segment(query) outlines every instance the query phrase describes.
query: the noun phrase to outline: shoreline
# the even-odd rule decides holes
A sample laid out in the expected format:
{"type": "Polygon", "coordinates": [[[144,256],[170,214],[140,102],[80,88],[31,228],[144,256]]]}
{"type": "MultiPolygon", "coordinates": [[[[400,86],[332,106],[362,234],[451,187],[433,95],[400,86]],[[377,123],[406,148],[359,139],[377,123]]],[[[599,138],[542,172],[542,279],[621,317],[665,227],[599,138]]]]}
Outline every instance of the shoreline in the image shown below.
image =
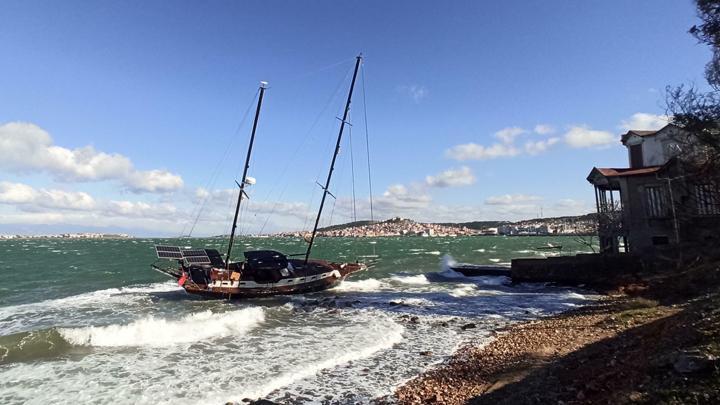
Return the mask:
{"type": "Polygon", "coordinates": [[[717,287],[718,269],[704,268],[705,276],[694,270],[679,272],[710,283],[698,283],[695,289],[677,281],[679,273],[651,279],[639,289],[637,285],[623,286],[592,303],[558,314],[509,326],[495,332],[495,339],[485,344],[466,343],[454,352],[448,359],[398,386],[391,395],[378,399],[377,403],[422,404],[486,404],[559,403],[568,404],[601,403],[720,403],[720,344],[720,293],[717,287]]]}

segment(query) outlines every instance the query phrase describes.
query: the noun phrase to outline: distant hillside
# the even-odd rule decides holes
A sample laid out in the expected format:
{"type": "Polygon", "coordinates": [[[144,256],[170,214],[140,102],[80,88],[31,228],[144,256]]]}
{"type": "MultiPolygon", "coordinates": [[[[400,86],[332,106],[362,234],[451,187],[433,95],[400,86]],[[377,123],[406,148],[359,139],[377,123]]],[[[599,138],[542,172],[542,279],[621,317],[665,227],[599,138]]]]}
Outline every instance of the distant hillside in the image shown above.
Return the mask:
{"type": "Polygon", "coordinates": [[[473,222],[453,223],[437,223],[438,225],[449,226],[467,227],[468,228],[478,230],[489,228],[494,228],[498,227],[502,225],[506,225],[511,224],[511,222],[505,221],[471,221],[473,222]]]}
{"type": "MultiPolygon", "coordinates": [[[[455,223],[448,222],[444,223],[433,223],[437,225],[453,227],[465,227],[476,230],[480,230],[490,228],[495,228],[504,225],[532,225],[537,223],[556,222],[578,222],[597,221],[597,213],[590,213],[585,215],[575,216],[551,217],[530,219],[513,222],[509,221],[478,221],[455,223]]],[[[399,221],[396,217],[385,221],[358,221],[335,225],[319,229],[320,232],[327,231],[334,231],[356,227],[367,225],[389,222],[388,223],[399,221]]]]}
{"type": "Polygon", "coordinates": [[[382,222],[380,221],[361,220],[363,221],[357,221],[341,224],[329,226],[328,227],[318,228],[318,232],[332,231],[361,226],[374,224],[382,222]]]}

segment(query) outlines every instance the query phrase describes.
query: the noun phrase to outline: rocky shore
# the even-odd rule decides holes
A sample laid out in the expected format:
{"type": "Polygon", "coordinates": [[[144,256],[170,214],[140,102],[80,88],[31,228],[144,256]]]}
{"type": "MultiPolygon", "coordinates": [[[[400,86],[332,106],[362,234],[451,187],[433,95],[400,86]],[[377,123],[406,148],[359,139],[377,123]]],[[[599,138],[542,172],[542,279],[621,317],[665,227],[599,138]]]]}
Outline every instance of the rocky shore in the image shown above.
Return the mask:
{"type": "Polygon", "coordinates": [[[484,346],[468,345],[460,349],[446,362],[409,381],[397,389],[393,397],[380,399],[380,403],[421,404],[430,403],[453,404],[469,403],[478,404],[555,404],[676,403],[720,403],[720,289],[720,269],[715,263],[668,276],[649,277],[644,285],[623,286],[615,293],[593,305],[548,318],[514,326],[499,332],[497,338],[484,346]]]}

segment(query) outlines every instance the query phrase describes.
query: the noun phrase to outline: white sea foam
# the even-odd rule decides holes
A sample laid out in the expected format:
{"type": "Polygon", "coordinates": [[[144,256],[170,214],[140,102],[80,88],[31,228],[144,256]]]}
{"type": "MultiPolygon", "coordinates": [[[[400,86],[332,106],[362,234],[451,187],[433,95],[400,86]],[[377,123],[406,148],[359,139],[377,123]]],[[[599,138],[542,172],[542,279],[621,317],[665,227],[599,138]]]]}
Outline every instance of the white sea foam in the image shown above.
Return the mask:
{"type": "Polygon", "coordinates": [[[395,276],[391,277],[391,280],[404,284],[425,285],[430,283],[424,274],[418,274],[420,275],[406,276],[395,276]]]}
{"type": "Polygon", "coordinates": [[[85,311],[97,312],[107,308],[117,313],[125,311],[129,304],[145,299],[148,294],[177,291],[181,290],[174,281],[118,288],[103,289],[71,296],[12,306],[0,307],[0,328],[7,333],[14,333],[37,327],[48,327],[63,323],[71,322],[73,314],[85,311]]]}
{"type": "MultiPolygon", "coordinates": [[[[383,350],[389,349],[403,340],[404,327],[385,316],[378,317],[372,314],[373,321],[364,325],[362,332],[358,331],[353,340],[354,344],[349,347],[337,347],[326,353],[329,357],[310,362],[305,362],[285,372],[258,386],[246,388],[240,395],[232,395],[236,398],[250,398],[266,396],[272,392],[281,388],[286,387],[300,380],[313,376],[323,370],[332,368],[358,360],[370,357],[383,350]]],[[[214,399],[210,402],[219,402],[214,399]]]]}
{"type": "Polygon", "coordinates": [[[466,278],[463,274],[456,271],[452,269],[452,265],[453,266],[457,265],[457,263],[452,256],[447,254],[443,256],[441,263],[441,276],[448,278],[466,278]]]}
{"type": "Polygon", "coordinates": [[[501,259],[497,258],[492,258],[488,259],[488,260],[494,263],[496,263],[500,262],[501,259]]]}
{"type": "Polygon", "coordinates": [[[449,293],[451,296],[456,297],[464,297],[469,295],[473,293],[478,290],[474,284],[460,284],[449,293]]]}
{"type": "Polygon", "coordinates": [[[344,281],[339,285],[332,290],[336,291],[376,291],[386,286],[386,284],[379,280],[375,279],[364,279],[366,280],[352,281],[344,281]]]}
{"type": "Polygon", "coordinates": [[[76,345],[97,346],[166,346],[228,336],[235,336],[244,334],[264,321],[264,313],[262,309],[254,307],[240,310],[222,313],[215,313],[208,311],[192,314],[178,320],[168,320],[149,317],[123,325],[93,326],[82,328],[62,328],[58,331],[68,342],[76,345]]]}

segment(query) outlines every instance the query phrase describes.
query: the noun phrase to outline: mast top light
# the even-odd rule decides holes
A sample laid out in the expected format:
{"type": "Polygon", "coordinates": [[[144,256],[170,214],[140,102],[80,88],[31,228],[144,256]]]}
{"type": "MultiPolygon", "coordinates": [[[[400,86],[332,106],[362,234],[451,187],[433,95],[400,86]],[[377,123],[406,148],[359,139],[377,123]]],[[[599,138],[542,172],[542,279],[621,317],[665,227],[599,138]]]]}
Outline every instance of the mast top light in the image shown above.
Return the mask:
{"type": "Polygon", "coordinates": [[[268,84],[268,82],[266,81],[261,81],[260,83],[260,87],[263,88],[267,88],[268,84]]]}

